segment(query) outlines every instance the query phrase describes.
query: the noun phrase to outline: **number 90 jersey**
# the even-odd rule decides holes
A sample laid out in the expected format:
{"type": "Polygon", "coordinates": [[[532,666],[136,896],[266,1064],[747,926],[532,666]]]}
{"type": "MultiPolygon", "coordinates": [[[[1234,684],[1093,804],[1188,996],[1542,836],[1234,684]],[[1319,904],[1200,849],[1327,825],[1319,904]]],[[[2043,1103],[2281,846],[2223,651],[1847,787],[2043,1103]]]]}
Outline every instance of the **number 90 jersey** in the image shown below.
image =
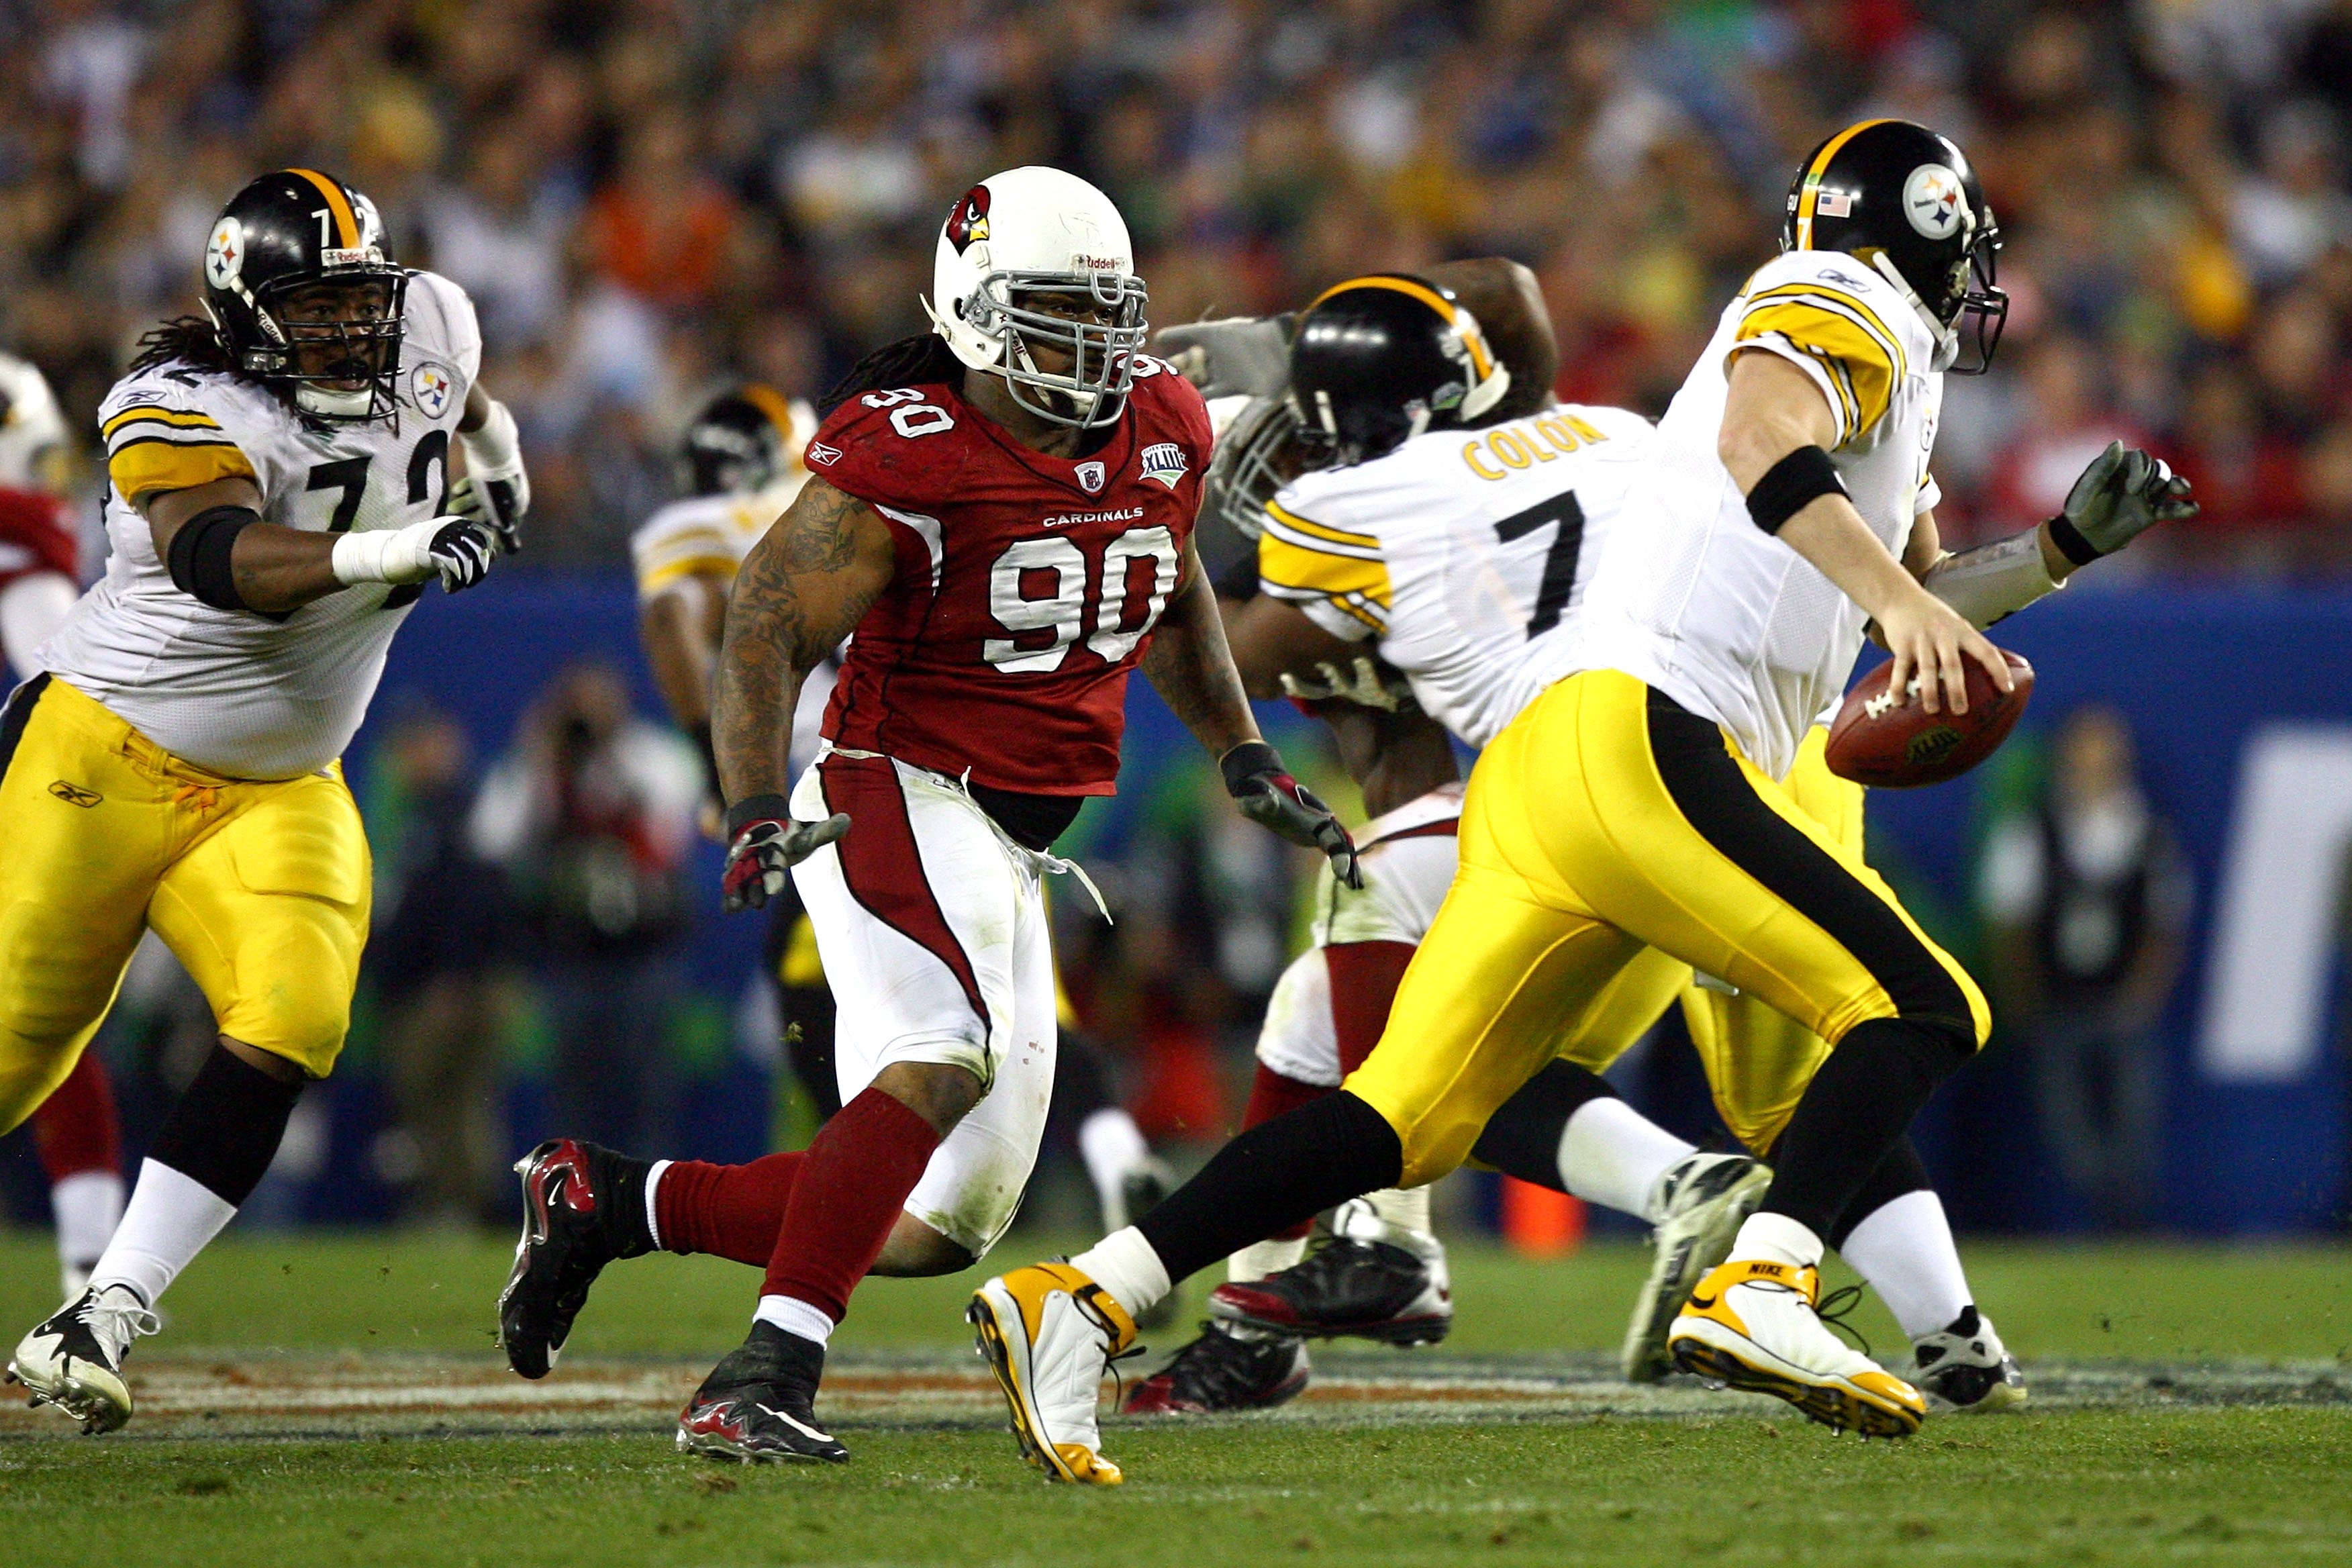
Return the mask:
{"type": "Polygon", "coordinates": [[[1486,428],[1431,431],[1370,462],[1300,474],[1269,504],[1258,550],[1262,590],[1297,605],[1318,626],[1348,641],[1376,639],[1381,657],[1406,675],[1423,709],[1469,745],[1484,747],[1543,689],[1576,668],[1583,589],[1651,446],[1652,427],[1639,415],[1614,407],[1565,405],[1486,428]]]}
{"type": "Polygon", "coordinates": [[[243,476],[260,490],[262,521],[312,532],[397,529],[445,511],[451,439],[479,368],[480,339],[472,302],[455,283],[418,271],[407,288],[395,419],[361,425],[310,422],[265,385],[240,375],[168,363],[136,372],[117,384],[99,410],[109,469],[105,517],[111,550],[107,571],[46,647],[49,670],[176,756],[231,778],[278,780],[321,769],[340,754],[365,714],[390,641],[421,589],[362,584],[325,595],[283,616],[213,608],[177,588],[156,552],[149,525],[132,503],[142,496],[243,476]]]}
{"type": "Polygon", "coordinates": [[[1028,794],[1070,795],[1114,794],[1128,679],[1175,587],[1196,514],[1213,436],[1201,395],[1162,362],[1139,355],[1127,410],[1097,449],[1072,458],[1035,452],[965,402],[952,384],[932,384],[855,395],[831,413],[804,453],[811,474],[869,505],[888,523],[898,552],[895,577],[857,625],[825,718],[824,734],[839,748],[874,752],[988,787],[1028,794]]]}

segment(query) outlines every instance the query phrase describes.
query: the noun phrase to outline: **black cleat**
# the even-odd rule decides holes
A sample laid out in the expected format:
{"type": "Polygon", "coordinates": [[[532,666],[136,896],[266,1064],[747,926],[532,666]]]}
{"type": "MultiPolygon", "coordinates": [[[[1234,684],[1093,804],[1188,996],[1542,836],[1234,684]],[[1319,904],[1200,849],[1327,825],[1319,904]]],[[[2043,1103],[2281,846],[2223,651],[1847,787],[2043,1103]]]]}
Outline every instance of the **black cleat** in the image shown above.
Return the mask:
{"type": "Polygon", "coordinates": [[[679,1452],[754,1463],[807,1460],[845,1464],[851,1456],[845,1447],[816,1426],[813,1405],[824,1367],[824,1347],[765,1322],[756,1322],[745,1342],[722,1359],[685,1407],[676,1440],[679,1452]]]}
{"type": "Polygon", "coordinates": [[[1311,1370],[1305,1342],[1288,1336],[1258,1333],[1212,1321],[1202,1325],[1202,1332],[1160,1372],[1138,1384],[1122,1405],[1125,1415],[1205,1414],[1275,1407],[1288,1401],[1306,1388],[1311,1370]]]}
{"type": "Polygon", "coordinates": [[[136,1336],[158,1332],[160,1322],[155,1313],[128,1287],[113,1283],[100,1290],[87,1289],[25,1336],[6,1367],[6,1382],[26,1386],[33,1407],[50,1405],[79,1422],[85,1435],[110,1432],[126,1424],[132,1411],[132,1398],[121,1368],[136,1336]]]}
{"type": "Polygon", "coordinates": [[[514,1166],[521,1178],[525,1215],[512,1272],[499,1298],[499,1340],[513,1370],[526,1378],[543,1378],[555,1363],[591,1286],[606,1263],[653,1250],[651,1232],[644,1212],[644,1182],[648,1164],[593,1144],[567,1139],[544,1142],[514,1166]]]}
{"type": "Polygon", "coordinates": [[[1302,1338],[1353,1336],[1400,1345],[1439,1342],[1449,1332],[1453,1310],[1444,1250],[1435,1237],[1387,1224],[1360,1200],[1343,1205],[1334,1216],[1333,1234],[1299,1265],[1254,1282],[1224,1284],[1213,1292],[1208,1302],[1213,1317],[1264,1331],[1302,1338]]]}

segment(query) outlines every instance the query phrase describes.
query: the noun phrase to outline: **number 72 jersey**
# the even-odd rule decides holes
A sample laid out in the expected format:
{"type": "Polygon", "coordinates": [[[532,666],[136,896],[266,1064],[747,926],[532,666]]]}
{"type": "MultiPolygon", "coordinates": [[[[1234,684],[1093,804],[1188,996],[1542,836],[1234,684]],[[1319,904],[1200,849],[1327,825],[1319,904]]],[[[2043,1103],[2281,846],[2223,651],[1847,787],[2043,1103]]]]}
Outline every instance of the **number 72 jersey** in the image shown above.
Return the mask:
{"type": "Polygon", "coordinates": [[[272,390],[244,376],[170,363],[137,371],[119,382],[100,407],[107,459],[105,518],[111,551],[105,577],[87,594],[45,648],[47,669],[177,756],[235,779],[280,780],[320,769],[338,757],[364,716],[393,636],[421,590],[365,584],[326,595],[281,616],[213,608],[177,588],[156,552],[139,498],[241,477],[258,489],[264,521],[312,532],[397,529],[446,510],[451,439],[479,368],[480,341],[472,303],[455,283],[418,271],[407,287],[394,418],[359,425],[309,421],[272,390]]]}
{"type": "Polygon", "coordinates": [[[840,749],[872,752],[990,788],[1036,795],[1110,795],[1118,768],[1126,685],[1177,584],[1197,511],[1212,436],[1200,394],[1160,361],[1139,354],[1127,407],[1100,445],[1072,458],[1027,448],[943,383],[854,395],[829,415],[804,452],[810,476],[864,501],[888,523],[897,554],[894,577],[857,625],[827,710],[823,733],[840,749]]]}
{"type": "Polygon", "coordinates": [[[1530,416],[1479,429],[1429,432],[1368,463],[1301,474],[1271,501],[1258,554],[1262,591],[1294,603],[1327,631],[1350,641],[1375,641],[1380,656],[1407,677],[1423,709],[1470,745],[1484,748],[1542,689],[1576,669],[1584,588],[1625,508],[1626,494],[1652,451],[1652,426],[1637,414],[1610,406],[1557,405],[1530,416]]]}

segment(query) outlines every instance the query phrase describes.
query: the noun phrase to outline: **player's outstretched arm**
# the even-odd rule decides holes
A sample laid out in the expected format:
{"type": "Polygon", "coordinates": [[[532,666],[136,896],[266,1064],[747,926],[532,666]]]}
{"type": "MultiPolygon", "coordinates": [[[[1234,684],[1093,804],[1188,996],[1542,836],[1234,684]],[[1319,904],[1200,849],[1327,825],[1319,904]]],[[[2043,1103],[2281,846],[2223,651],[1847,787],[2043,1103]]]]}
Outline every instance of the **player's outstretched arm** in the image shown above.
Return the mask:
{"type": "Polygon", "coordinates": [[[757,908],[780,892],[789,867],[848,830],[849,819],[840,814],[817,824],[794,824],[788,811],[790,725],[806,677],[846,637],[892,578],[897,558],[887,526],[865,502],[814,477],[753,548],[738,574],[729,603],[719,663],[712,731],[720,783],[730,806],[727,824],[730,845],[724,883],[726,909],[757,908]]]}
{"type": "Polygon", "coordinates": [[[1904,691],[1916,673],[1921,679],[1924,710],[1967,711],[1965,658],[1977,660],[2004,693],[2014,681],[2000,653],[1953,609],[1931,595],[1871,531],[1829,467],[1827,447],[1836,439],[1836,422],[1822,395],[1804,373],[1776,353],[1747,351],[1733,359],[1725,409],[1717,452],[1759,523],[1798,552],[1876,621],[1892,656],[1889,690],[1904,691]]]}
{"type": "Polygon", "coordinates": [[[334,534],[299,530],[260,521],[261,494],[250,479],[228,476],[203,485],[139,495],[136,504],[149,521],[153,546],[176,585],[205,604],[223,608],[278,615],[360,583],[416,584],[436,576],[450,593],[473,585],[487,573],[492,552],[488,533],[464,518],[440,517],[396,530],[334,534]]]}

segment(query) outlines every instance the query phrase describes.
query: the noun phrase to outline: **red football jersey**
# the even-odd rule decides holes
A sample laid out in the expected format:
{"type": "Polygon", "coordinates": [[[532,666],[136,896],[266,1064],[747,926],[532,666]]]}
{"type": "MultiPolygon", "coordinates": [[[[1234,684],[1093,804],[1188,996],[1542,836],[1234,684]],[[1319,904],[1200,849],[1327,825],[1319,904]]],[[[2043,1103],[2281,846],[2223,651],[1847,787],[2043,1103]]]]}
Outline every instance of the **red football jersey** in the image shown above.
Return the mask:
{"type": "Polygon", "coordinates": [[[23,577],[55,571],[79,584],[79,549],[62,502],[39,491],[0,489],[0,589],[23,577]]]}
{"type": "Polygon", "coordinates": [[[1140,658],[1173,587],[1194,522],[1213,437],[1201,395],[1163,362],[1140,356],[1127,407],[1106,442],[1082,458],[1059,458],[1031,450],[941,383],[860,394],[833,411],[806,450],[813,473],[868,504],[889,523],[897,549],[897,575],[857,626],[825,716],[824,733],[841,748],[876,752],[992,788],[1040,795],[1108,795],[1116,788],[1128,672],[1140,658]]]}

